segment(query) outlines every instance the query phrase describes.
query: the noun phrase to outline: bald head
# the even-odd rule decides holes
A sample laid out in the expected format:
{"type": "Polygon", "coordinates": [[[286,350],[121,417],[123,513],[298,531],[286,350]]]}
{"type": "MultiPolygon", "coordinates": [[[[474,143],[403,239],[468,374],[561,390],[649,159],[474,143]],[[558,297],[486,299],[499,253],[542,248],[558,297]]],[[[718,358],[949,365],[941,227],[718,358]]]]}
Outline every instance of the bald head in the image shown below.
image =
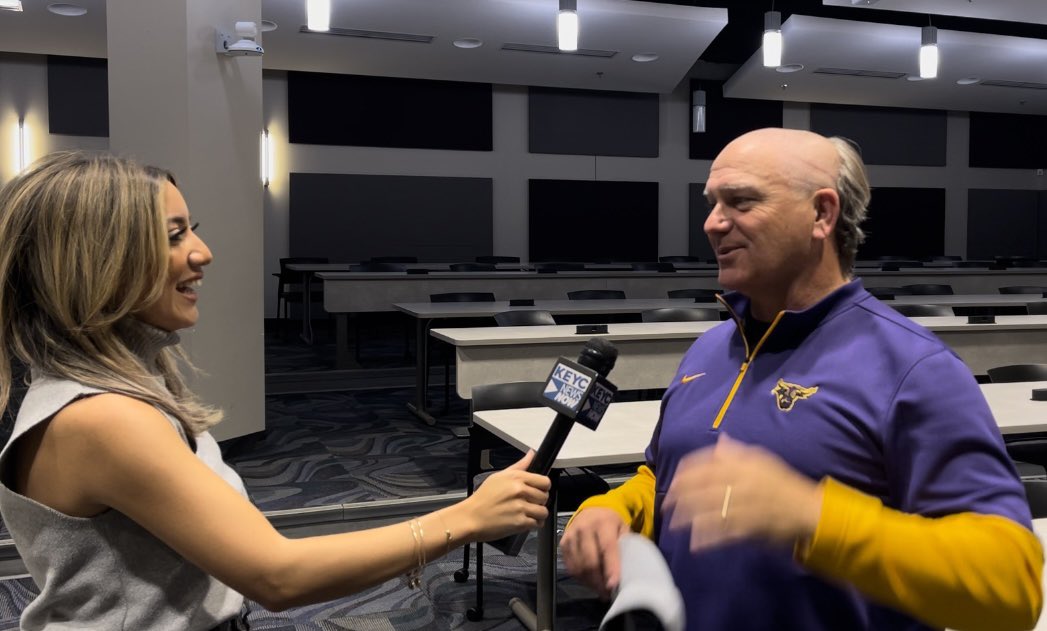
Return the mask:
{"type": "Polygon", "coordinates": [[[806,191],[821,188],[834,188],[840,169],[840,157],[836,147],[830,139],[810,131],[775,128],[765,128],[746,133],[728,144],[713,163],[713,171],[720,164],[742,161],[759,170],[765,177],[785,179],[790,186],[806,191]]]}

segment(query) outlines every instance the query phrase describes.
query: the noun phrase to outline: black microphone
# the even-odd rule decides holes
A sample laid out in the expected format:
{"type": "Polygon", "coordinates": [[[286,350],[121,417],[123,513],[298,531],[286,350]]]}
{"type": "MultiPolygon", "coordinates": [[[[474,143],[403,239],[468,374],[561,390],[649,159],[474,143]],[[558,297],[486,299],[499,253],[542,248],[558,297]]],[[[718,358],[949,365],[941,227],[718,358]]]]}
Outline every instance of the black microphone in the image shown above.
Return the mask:
{"type": "MultiPolygon", "coordinates": [[[[597,427],[617,391],[616,387],[605,378],[613,368],[619,351],[604,338],[592,338],[585,344],[576,363],[562,357],[558,359],[547,379],[542,398],[542,403],[556,410],[556,415],[528,468],[529,472],[547,475],[575,423],[580,423],[593,430],[597,427]]],[[[489,543],[511,557],[518,555],[526,538],[526,533],[517,534],[489,543]]],[[[550,514],[548,519],[556,519],[555,514],[550,514]]]]}

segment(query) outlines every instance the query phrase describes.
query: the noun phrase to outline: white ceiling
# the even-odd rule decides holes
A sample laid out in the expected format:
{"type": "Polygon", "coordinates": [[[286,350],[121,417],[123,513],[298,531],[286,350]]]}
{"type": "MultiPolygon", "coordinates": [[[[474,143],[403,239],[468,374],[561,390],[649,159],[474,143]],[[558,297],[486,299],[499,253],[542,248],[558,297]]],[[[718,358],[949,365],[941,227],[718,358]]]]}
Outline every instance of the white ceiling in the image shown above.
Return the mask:
{"type": "MultiPolygon", "coordinates": [[[[262,18],[277,22],[278,30],[262,35],[265,68],[489,82],[498,83],[668,93],[689,76],[732,75],[724,89],[727,96],[764,99],[1047,114],[1047,90],[979,85],[958,86],[956,80],[967,77],[1047,84],[1047,40],[939,29],[940,78],[923,82],[815,74],[813,69],[825,67],[916,73],[919,27],[857,21],[864,15],[881,17],[902,11],[932,16],[951,16],[1038,25],[1047,23],[1047,0],[821,0],[824,7],[850,7],[844,20],[794,14],[784,22],[785,63],[801,63],[803,71],[785,75],[763,68],[757,54],[741,65],[695,63],[726,22],[727,10],[625,0],[579,0],[582,48],[617,51],[608,59],[572,55],[508,51],[500,49],[505,42],[554,46],[557,0],[333,0],[333,27],[433,36],[430,44],[302,33],[305,0],[262,0],[262,18]],[[453,47],[451,41],[463,37],[480,38],[485,45],[470,51],[453,47]],[[635,53],[657,53],[660,59],[649,64],[630,60],[635,53]]],[[[71,0],[89,9],[86,16],[73,18],[52,15],[44,9],[50,0],[23,0],[23,13],[0,12],[0,51],[104,57],[106,48],[105,0],[71,0]]]]}
{"type": "Polygon", "coordinates": [[[940,62],[938,79],[911,82],[907,77],[918,74],[918,54],[921,38],[920,27],[867,23],[794,15],[783,24],[783,64],[803,64],[803,70],[786,75],[763,67],[759,53],[754,55],[725,83],[724,92],[728,97],[960,110],[1005,112],[1029,114],[1047,114],[1047,40],[942,30],[938,31],[940,62]],[[833,68],[904,73],[900,78],[861,77],[820,74],[814,71],[821,68],[833,68]],[[988,80],[1037,83],[1044,89],[987,86],[980,83],[988,80]],[[958,86],[957,80],[977,77],[979,83],[958,86]]]}

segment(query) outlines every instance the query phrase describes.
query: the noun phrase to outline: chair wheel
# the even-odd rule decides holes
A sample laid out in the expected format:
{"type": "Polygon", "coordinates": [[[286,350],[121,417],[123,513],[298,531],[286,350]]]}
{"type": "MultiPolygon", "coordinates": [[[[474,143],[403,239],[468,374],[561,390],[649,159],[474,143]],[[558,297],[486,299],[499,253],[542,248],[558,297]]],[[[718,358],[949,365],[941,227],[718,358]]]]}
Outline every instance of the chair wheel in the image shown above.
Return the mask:
{"type": "Polygon", "coordinates": [[[454,572],[453,577],[456,583],[463,583],[467,581],[469,577],[469,571],[465,569],[459,569],[454,572]]]}
{"type": "Polygon", "coordinates": [[[475,622],[483,619],[483,609],[481,608],[474,607],[467,610],[466,614],[467,620],[475,622]]]}

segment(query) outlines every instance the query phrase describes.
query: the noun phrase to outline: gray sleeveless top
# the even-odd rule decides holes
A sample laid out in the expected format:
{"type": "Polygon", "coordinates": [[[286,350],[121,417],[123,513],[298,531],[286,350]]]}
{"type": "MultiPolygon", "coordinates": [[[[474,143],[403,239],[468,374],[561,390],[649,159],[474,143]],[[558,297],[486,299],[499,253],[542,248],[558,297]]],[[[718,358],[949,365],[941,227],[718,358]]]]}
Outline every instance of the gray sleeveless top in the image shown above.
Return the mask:
{"type": "MultiPolygon", "coordinates": [[[[20,409],[10,441],[0,454],[0,511],[21,556],[41,594],[24,609],[20,622],[22,630],[89,629],[103,631],[185,630],[190,631],[210,629],[240,612],[244,597],[197,568],[135,522],[113,509],[90,518],[71,517],[11,491],[7,472],[10,447],[31,428],[49,419],[71,402],[103,391],[70,381],[33,373],[31,385],[20,409]]],[[[197,457],[242,494],[246,495],[240,477],[223,462],[217,443],[207,432],[195,436],[197,457]]],[[[140,352],[146,357],[179,340],[176,334],[143,327],[140,352]]],[[[190,444],[179,422],[165,415],[186,442],[190,444]]]]}

